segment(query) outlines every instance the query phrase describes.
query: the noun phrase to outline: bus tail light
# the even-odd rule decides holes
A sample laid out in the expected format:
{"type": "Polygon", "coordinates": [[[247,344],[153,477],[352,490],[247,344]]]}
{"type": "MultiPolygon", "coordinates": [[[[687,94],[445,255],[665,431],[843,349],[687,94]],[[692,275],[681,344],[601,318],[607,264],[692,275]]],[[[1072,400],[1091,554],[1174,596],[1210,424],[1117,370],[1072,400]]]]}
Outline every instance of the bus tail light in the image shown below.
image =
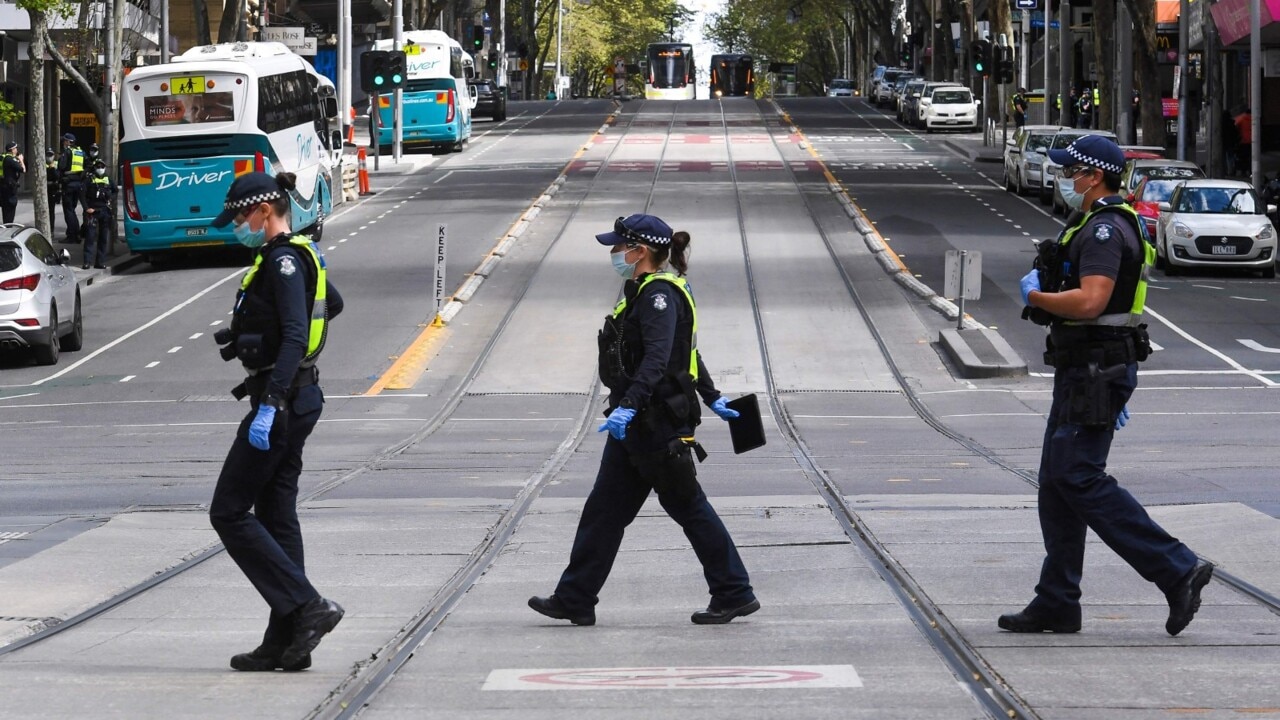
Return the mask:
{"type": "Polygon", "coordinates": [[[255,152],[254,161],[254,168],[256,172],[265,172],[266,168],[265,163],[265,158],[261,152],[255,152]]]}
{"type": "Polygon", "coordinates": [[[132,162],[125,162],[123,168],[123,184],[125,208],[129,218],[136,221],[141,219],[136,199],[135,185],[132,162]]]}
{"type": "Polygon", "coordinates": [[[447,108],[447,112],[445,120],[446,123],[452,122],[455,117],[456,109],[455,90],[451,88],[448,91],[447,108]]]}

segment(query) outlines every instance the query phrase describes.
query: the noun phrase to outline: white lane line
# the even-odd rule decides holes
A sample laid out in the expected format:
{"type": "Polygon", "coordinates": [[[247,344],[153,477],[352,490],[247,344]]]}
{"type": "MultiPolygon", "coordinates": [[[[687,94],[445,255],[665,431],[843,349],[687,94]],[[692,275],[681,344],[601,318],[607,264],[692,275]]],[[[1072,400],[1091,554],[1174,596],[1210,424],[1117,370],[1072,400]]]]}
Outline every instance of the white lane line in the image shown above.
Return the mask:
{"type": "Polygon", "coordinates": [[[1266,302],[1266,299],[1262,298],[1256,298],[1237,296],[1229,296],[1230,299],[1234,299],[1243,301],[1258,302],[1266,302]]]}
{"type": "Polygon", "coordinates": [[[1280,348],[1274,348],[1263,345],[1251,339],[1237,339],[1237,342],[1252,350],[1267,353],[1275,353],[1280,354],[1280,348]]]}
{"type": "Polygon", "coordinates": [[[31,393],[27,393],[1,398],[0,397],[0,402],[17,399],[36,396],[41,393],[33,392],[31,393]]]}
{"type": "Polygon", "coordinates": [[[182,349],[182,346],[177,346],[170,348],[167,352],[170,354],[176,353],[182,349]]]}
{"type": "Polygon", "coordinates": [[[1192,287],[1200,288],[1205,289],[1219,290],[1223,290],[1224,288],[1219,286],[1215,286],[1202,284],[1192,284],[1192,287]]]}
{"type": "Polygon", "coordinates": [[[189,340],[195,340],[201,337],[204,334],[201,332],[197,332],[189,337],[189,340]]]}
{"type": "Polygon", "coordinates": [[[149,363],[144,367],[148,369],[153,368],[159,365],[161,361],[154,361],[150,363],[149,363]]]}
{"type": "Polygon", "coordinates": [[[240,268],[229,275],[198,292],[186,300],[173,307],[139,327],[114,340],[66,367],[54,374],[31,383],[32,386],[37,386],[62,376],[78,368],[91,360],[176,313],[231,280],[246,272],[248,268],[240,268]]]}
{"type": "Polygon", "coordinates": [[[136,375],[129,375],[120,379],[119,382],[123,383],[128,382],[136,377],[136,375]]]}
{"type": "Polygon", "coordinates": [[[437,184],[453,174],[454,171],[450,170],[452,171],[447,172],[443,175],[434,181],[433,180],[433,184],[437,184]]]}
{"type": "Polygon", "coordinates": [[[1156,352],[1164,350],[1164,347],[1153,341],[1149,341],[1149,344],[1153,352],[1156,352]]]}
{"type": "Polygon", "coordinates": [[[223,321],[220,319],[212,322],[210,323],[210,327],[220,325],[223,321]]]}
{"type": "Polygon", "coordinates": [[[1218,358],[1237,371],[1248,376],[1269,387],[1278,385],[1275,381],[1265,377],[1261,372],[1247,369],[1230,357],[1218,350],[1195,338],[1148,306],[1145,311],[1185,339],[1218,358]]]}

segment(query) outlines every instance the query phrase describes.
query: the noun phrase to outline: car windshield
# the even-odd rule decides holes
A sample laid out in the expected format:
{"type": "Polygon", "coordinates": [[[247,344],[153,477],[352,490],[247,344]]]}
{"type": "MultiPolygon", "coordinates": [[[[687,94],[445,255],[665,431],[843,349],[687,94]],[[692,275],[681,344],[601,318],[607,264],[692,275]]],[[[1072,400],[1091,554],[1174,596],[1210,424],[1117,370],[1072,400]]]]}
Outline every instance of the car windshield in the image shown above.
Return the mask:
{"type": "Polygon", "coordinates": [[[1179,180],[1165,180],[1153,179],[1146,182],[1140,194],[1136,199],[1143,202],[1164,202],[1170,199],[1174,191],[1181,181],[1179,180]]]}
{"type": "Polygon", "coordinates": [[[1029,151],[1042,153],[1047,151],[1054,139],[1053,134],[1045,133],[1032,133],[1028,139],[1026,145],[1029,151]]]}
{"type": "Polygon", "coordinates": [[[1156,166],[1142,167],[1136,168],[1136,172],[1143,176],[1162,179],[1190,179],[1204,177],[1203,173],[1198,168],[1186,167],[1171,167],[1155,165],[1156,166]]]}
{"type": "Polygon", "coordinates": [[[1259,214],[1258,205],[1252,190],[1247,188],[1186,187],[1179,196],[1175,212],[1206,214],[1259,214]]]}
{"type": "Polygon", "coordinates": [[[970,92],[965,89],[958,89],[954,90],[950,89],[944,90],[939,89],[933,93],[933,104],[968,104],[972,102],[972,98],[970,92]]]}
{"type": "Polygon", "coordinates": [[[22,265],[22,252],[19,246],[11,242],[0,243],[0,272],[10,271],[16,269],[22,265]]]}
{"type": "Polygon", "coordinates": [[[831,85],[831,89],[852,89],[851,81],[847,80],[838,79],[833,81],[831,85]]]}

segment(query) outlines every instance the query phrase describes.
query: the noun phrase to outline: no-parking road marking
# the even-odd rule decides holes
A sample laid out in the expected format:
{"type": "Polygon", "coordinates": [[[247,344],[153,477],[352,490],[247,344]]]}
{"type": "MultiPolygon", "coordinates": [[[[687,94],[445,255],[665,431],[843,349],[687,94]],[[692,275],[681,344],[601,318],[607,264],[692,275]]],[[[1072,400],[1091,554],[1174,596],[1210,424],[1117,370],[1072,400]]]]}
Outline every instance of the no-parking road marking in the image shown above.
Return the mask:
{"type": "Polygon", "coordinates": [[[810,665],[802,666],[661,667],[627,668],[533,669],[494,669],[489,675],[482,690],[587,690],[632,689],[673,690],[692,689],[735,689],[740,688],[763,689],[848,688],[863,687],[860,678],[852,665],[810,665]]]}

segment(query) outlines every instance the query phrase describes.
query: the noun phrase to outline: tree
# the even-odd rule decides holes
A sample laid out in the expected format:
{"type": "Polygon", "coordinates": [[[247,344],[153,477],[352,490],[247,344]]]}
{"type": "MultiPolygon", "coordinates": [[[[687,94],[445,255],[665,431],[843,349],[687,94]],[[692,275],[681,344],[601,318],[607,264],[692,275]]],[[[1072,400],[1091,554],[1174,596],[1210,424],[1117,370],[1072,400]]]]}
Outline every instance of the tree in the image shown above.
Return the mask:
{"type": "Polygon", "coordinates": [[[1161,92],[1158,80],[1155,16],[1155,0],[1124,0],[1134,24],[1134,46],[1136,57],[1136,77],[1139,85],[1142,138],[1144,144],[1164,146],[1166,139],[1165,124],[1163,116],[1161,92]]]}
{"type": "MultiPolygon", "coordinates": [[[[71,10],[69,3],[62,0],[15,0],[16,7],[27,12],[30,20],[31,38],[28,50],[29,65],[28,76],[28,85],[30,89],[30,106],[43,110],[46,106],[44,95],[45,72],[44,57],[46,53],[48,20],[49,16],[68,16],[71,10]]],[[[43,161],[32,162],[28,170],[32,173],[34,189],[33,200],[37,228],[47,237],[51,235],[48,196],[43,190],[46,184],[47,174],[43,161]]],[[[36,112],[31,115],[27,145],[29,151],[49,146],[43,112],[36,112]]]]}

